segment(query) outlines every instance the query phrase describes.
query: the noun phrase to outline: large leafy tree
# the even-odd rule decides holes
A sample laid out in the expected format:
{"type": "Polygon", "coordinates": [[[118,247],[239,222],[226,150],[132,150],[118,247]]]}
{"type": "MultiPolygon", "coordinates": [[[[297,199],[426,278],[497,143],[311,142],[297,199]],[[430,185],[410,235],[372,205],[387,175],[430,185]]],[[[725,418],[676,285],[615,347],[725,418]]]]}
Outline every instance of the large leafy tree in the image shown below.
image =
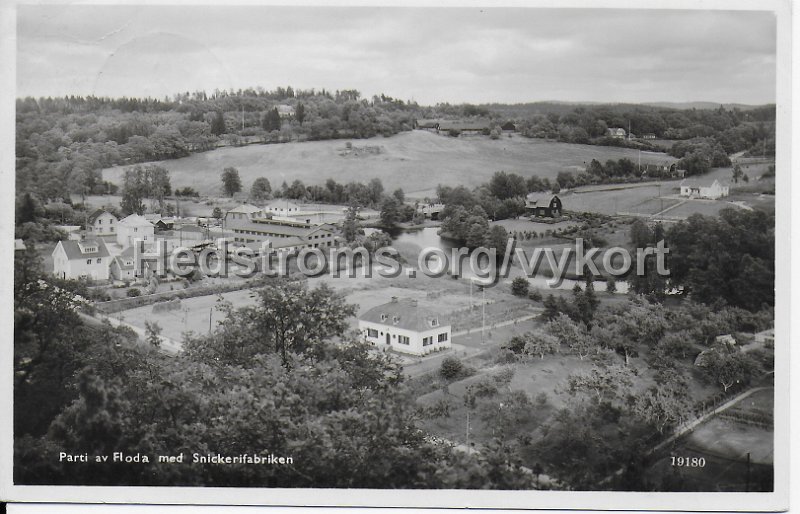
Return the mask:
{"type": "Polygon", "coordinates": [[[228,196],[232,196],[236,193],[242,191],[242,185],[238,169],[231,167],[225,167],[222,173],[221,178],[224,193],[228,196]]]}
{"type": "Polygon", "coordinates": [[[774,254],[775,220],[773,215],[758,211],[723,209],[717,217],[694,215],[670,228],[666,235],[667,245],[670,249],[668,263],[671,285],[683,286],[685,293],[690,293],[695,301],[710,304],[725,303],[752,311],[757,311],[774,306],[775,297],[774,288],[775,283],[774,254]]]}
{"type": "Polygon", "coordinates": [[[260,177],[255,179],[251,187],[250,193],[250,197],[255,200],[268,200],[271,196],[272,190],[271,185],[268,179],[264,177],[260,177]]]}

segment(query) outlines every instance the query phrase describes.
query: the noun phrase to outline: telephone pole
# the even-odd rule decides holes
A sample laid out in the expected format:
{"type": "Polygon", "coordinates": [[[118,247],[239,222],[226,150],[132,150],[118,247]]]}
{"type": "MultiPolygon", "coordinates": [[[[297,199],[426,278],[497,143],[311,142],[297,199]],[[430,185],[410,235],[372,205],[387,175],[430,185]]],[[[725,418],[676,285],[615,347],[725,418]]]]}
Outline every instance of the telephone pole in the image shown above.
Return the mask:
{"type": "Polygon", "coordinates": [[[485,287],[481,285],[482,295],[482,320],[481,341],[483,345],[485,338],[485,287]]]}
{"type": "Polygon", "coordinates": [[[467,411],[466,432],[466,441],[467,453],[469,456],[470,452],[470,445],[469,441],[470,431],[470,410],[468,405],[467,411]]]}

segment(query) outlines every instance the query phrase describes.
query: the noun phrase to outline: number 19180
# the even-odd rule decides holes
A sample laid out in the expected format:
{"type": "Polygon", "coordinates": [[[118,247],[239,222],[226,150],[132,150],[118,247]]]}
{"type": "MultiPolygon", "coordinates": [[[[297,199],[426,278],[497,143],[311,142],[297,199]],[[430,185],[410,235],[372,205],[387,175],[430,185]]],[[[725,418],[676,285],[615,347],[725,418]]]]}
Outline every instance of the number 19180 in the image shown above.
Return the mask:
{"type": "Polygon", "coordinates": [[[706,463],[705,459],[701,457],[683,457],[671,456],[671,462],[672,466],[683,467],[687,467],[700,468],[705,467],[706,463]]]}

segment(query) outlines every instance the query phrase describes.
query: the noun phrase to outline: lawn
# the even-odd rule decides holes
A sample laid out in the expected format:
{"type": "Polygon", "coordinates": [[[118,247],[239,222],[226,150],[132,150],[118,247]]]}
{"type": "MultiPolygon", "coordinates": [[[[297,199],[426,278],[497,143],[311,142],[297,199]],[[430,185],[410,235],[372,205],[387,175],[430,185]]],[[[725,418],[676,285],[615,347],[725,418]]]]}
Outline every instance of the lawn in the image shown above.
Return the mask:
{"type": "MultiPolygon", "coordinates": [[[[224,319],[224,315],[217,308],[220,295],[206,295],[181,300],[181,308],[175,311],[153,312],[154,304],[123,311],[115,315],[124,321],[140,328],[145,328],[145,321],[157,323],[162,329],[161,335],[176,341],[181,341],[183,333],[191,331],[202,335],[209,331],[209,319],[212,327],[224,319]]],[[[255,300],[251,296],[252,290],[242,290],[221,294],[224,301],[230,302],[237,308],[254,304],[255,300]]]]}
{"type": "MultiPolygon", "coordinates": [[[[601,190],[582,192],[569,192],[559,195],[562,201],[564,210],[576,212],[591,212],[609,215],[613,215],[619,212],[636,212],[638,206],[659,196],[659,188],[656,184],[646,186],[638,186],[627,188],[617,188],[609,190],[601,190]]],[[[662,186],[661,195],[667,195],[671,193],[669,186],[662,186]]]]}
{"type": "MultiPolygon", "coordinates": [[[[427,191],[439,184],[475,186],[485,182],[497,171],[515,172],[526,177],[533,175],[554,179],[560,171],[575,170],[594,159],[602,161],[626,157],[636,160],[639,152],[630,149],[561,143],[525,138],[518,136],[493,140],[487,137],[464,139],[437,135],[422,131],[410,131],[387,138],[379,137],[353,143],[359,146],[369,145],[380,147],[380,153],[357,156],[341,156],[346,140],[337,140],[222,148],[178,159],[158,162],[170,170],[172,187],[192,186],[202,194],[218,195],[221,187],[220,175],[223,168],[233,166],[239,170],[245,192],[256,178],[262,176],[269,179],[274,188],[297,179],[308,185],[322,184],[330,177],[343,184],[351,181],[366,182],[373,178],[380,178],[388,191],[400,187],[408,193],[427,191]]],[[[103,169],[103,179],[118,184],[122,182],[123,167],[103,169]]],[[[642,154],[643,162],[661,162],[672,159],[665,154],[642,154]]]]}

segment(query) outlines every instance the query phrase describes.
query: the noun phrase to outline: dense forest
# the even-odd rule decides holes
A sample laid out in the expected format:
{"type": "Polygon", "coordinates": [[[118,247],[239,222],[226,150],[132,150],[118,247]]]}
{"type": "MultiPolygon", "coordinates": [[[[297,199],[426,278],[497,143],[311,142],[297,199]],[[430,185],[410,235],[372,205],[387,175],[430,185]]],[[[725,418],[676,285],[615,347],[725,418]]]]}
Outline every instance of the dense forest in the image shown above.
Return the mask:
{"type": "Polygon", "coordinates": [[[643,146],[651,143],[612,139],[604,136],[607,127],[622,127],[638,134],[651,133],[660,138],[693,141],[670,150],[678,158],[709,154],[708,166],[716,166],[726,162],[718,156],[743,151],[774,156],[774,105],[745,110],[727,109],[682,110],[638,105],[571,105],[551,103],[503,106],[497,105],[441,104],[427,107],[382,95],[363,99],[358,91],[295,90],[290,87],[267,91],[262,89],[185,93],[162,99],[79,97],[18,99],[16,125],[17,193],[33,192],[43,200],[63,198],[69,193],[106,193],[110,187],[102,181],[98,170],[110,166],[177,158],[225,145],[386,136],[414,128],[417,118],[486,118],[498,125],[511,119],[523,135],[576,143],[643,146]]]}

